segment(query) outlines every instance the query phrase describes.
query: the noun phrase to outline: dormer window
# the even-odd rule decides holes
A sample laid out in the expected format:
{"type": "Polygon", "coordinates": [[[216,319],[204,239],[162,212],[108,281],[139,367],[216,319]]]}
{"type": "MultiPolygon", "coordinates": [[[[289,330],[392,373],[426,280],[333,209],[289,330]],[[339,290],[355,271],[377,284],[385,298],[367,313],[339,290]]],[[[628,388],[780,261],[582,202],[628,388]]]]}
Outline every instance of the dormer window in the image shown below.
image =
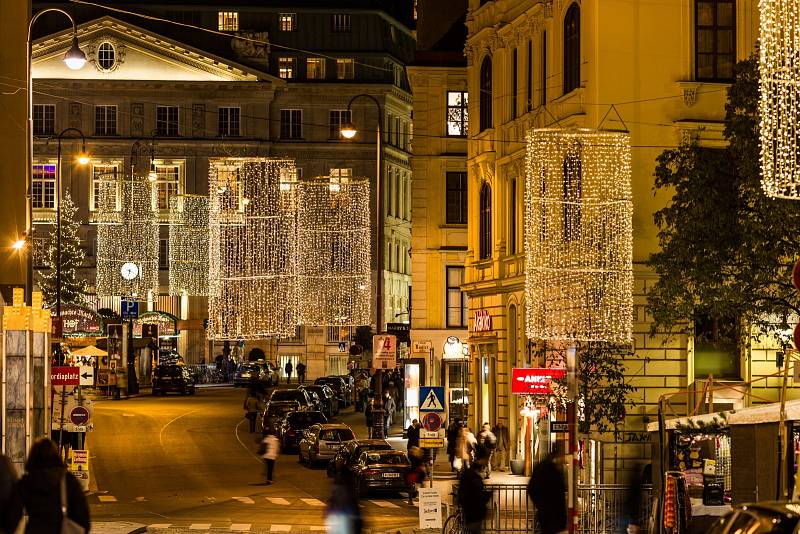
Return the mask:
{"type": "Polygon", "coordinates": [[[106,71],[110,71],[116,66],[117,56],[115,47],[109,42],[105,41],[100,44],[97,50],[97,65],[100,70],[106,71]]]}

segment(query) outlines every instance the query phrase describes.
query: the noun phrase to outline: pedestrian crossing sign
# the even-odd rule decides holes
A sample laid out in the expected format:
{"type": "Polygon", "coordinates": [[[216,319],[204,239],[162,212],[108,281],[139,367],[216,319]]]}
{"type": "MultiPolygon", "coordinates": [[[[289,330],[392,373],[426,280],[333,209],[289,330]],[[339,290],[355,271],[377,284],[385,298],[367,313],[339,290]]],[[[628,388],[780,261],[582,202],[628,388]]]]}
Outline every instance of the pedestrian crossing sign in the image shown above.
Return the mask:
{"type": "Polygon", "coordinates": [[[420,386],[419,411],[430,412],[445,412],[445,404],[444,400],[445,396],[444,387],[424,386],[420,386]]]}

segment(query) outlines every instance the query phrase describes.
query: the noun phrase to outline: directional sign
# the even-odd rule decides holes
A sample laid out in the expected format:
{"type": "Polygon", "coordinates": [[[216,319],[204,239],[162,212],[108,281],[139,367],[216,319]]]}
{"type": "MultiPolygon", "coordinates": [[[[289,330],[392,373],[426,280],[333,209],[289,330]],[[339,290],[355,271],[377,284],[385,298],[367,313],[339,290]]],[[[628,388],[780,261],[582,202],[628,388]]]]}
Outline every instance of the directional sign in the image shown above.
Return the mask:
{"type": "Polygon", "coordinates": [[[123,299],[121,302],[121,311],[120,315],[123,320],[137,319],[139,315],[139,305],[138,301],[128,300],[123,299]]]}
{"type": "Polygon", "coordinates": [[[94,386],[94,367],[90,365],[82,365],[79,367],[80,379],[80,386],[94,386]]]}
{"type": "Polygon", "coordinates": [[[79,367],[67,366],[51,367],[51,385],[70,386],[76,386],[80,384],[79,367]]]}
{"type": "Polygon", "coordinates": [[[70,412],[69,416],[70,420],[74,425],[79,426],[83,426],[88,422],[89,418],[89,412],[84,406],[78,406],[73,408],[70,412]]]}
{"type": "Polygon", "coordinates": [[[422,427],[426,430],[430,432],[437,432],[441,428],[442,424],[442,420],[440,415],[436,412],[420,412],[421,421],[422,427]]]}
{"type": "Polygon", "coordinates": [[[420,386],[419,410],[422,412],[445,412],[445,396],[444,387],[420,386]]]}

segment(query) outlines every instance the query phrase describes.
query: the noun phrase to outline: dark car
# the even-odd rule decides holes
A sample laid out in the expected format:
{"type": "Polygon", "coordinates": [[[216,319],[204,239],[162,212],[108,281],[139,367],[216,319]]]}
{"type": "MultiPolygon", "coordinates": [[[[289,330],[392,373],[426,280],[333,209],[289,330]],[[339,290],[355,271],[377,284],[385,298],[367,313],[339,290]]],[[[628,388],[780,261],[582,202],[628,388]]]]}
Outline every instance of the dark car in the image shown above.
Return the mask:
{"type": "Polygon", "coordinates": [[[282,422],[278,430],[278,435],[282,448],[285,450],[295,449],[303,437],[304,431],[315,424],[326,423],[327,419],[323,413],[319,411],[303,411],[299,412],[288,413],[282,422]]]}
{"type": "Polygon", "coordinates": [[[251,362],[239,364],[233,380],[234,386],[239,387],[247,386],[254,387],[265,383],[265,375],[263,367],[257,363],[251,362]]]}
{"type": "Polygon", "coordinates": [[[353,477],[356,491],[359,496],[364,496],[371,490],[410,491],[414,492],[414,488],[406,483],[405,476],[410,466],[409,460],[404,452],[395,450],[379,450],[375,451],[366,451],[361,454],[352,468],[353,477]]]}
{"type": "Polygon", "coordinates": [[[307,392],[303,389],[274,389],[269,400],[272,401],[297,401],[303,410],[313,410],[313,403],[307,392]]]}
{"type": "Polygon", "coordinates": [[[759,503],[741,505],[721,518],[715,520],[707,531],[707,534],[739,534],[743,533],[752,534],[790,534],[796,531],[800,517],[800,504],[788,502],[763,502],[759,503]]]}
{"type": "Polygon", "coordinates": [[[262,415],[262,435],[266,435],[270,431],[277,435],[282,420],[290,413],[300,411],[300,404],[296,401],[269,401],[266,405],[262,415]]]}
{"type": "Polygon", "coordinates": [[[320,385],[312,385],[302,386],[302,388],[314,393],[320,398],[322,405],[321,411],[323,411],[329,418],[335,416],[339,411],[339,403],[335,392],[328,386],[324,384],[320,385]]]}
{"type": "Polygon", "coordinates": [[[352,469],[362,453],[366,451],[379,450],[392,450],[391,446],[387,441],[380,439],[368,439],[366,440],[357,440],[346,443],[329,462],[327,471],[328,477],[342,476],[349,477],[352,473],[352,469]]]}
{"type": "Polygon", "coordinates": [[[166,394],[168,392],[176,392],[183,395],[195,393],[195,383],[189,371],[185,366],[179,365],[160,365],[153,371],[152,384],[152,395],[166,394]]]}
{"type": "MultiPolygon", "coordinates": [[[[325,412],[324,404],[321,398],[317,392],[312,390],[306,390],[307,393],[312,403],[312,410],[325,412]]],[[[326,416],[328,415],[326,412],[326,416]]]]}
{"type": "Polygon", "coordinates": [[[335,393],[341,405],[346,406],[350,406],[350,399],[346,393],[346,386],[344,380],[338,377],[330,376],[317,378],[314,383],[316,385],[328,385],[335,393]]]}

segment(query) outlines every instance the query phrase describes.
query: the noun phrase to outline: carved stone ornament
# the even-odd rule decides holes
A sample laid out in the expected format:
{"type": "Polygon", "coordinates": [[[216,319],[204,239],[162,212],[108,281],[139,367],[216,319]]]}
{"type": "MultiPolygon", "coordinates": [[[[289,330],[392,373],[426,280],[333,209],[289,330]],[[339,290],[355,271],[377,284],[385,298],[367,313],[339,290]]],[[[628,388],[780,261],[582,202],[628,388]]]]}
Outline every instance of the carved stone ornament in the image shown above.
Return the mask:
{"type": "Polygon", "coordinates": [[[144,103],[131,103],[131,136],[142,136],[144,128],[144,103]]]}
{"type": "Polygon", "coordinates": [[[266,59],[270,51],[270,45],[268,41],[268,32],[237,32],[231,41],[231,47],[239,59],[266,59]]]}
{"type": "Polygon", "coordinates": [[[691,88],[684,88],[683,93],[683,98],[684,102],[687,107],[691,107],[695,105],[697,97],[697,87],[691,88]]]}
{"type": "Polygon", "coordinates": [[[192,127],[193,135],[197,137],[201,137],[205,136],[205,105],[201,103],[196,103],[192,105],[192,127]]]}
{"type": "Polygon", "coordinates": [[[75,102],[71,102],[69,106],[69,126],[73,128],[81,128],[81,119],[82,107],[81,103],[75,102]]]}
{"type": "Polygon", "coordinates": [[[111,36],[101,36],[86,43],[86,46],[81,46],[82,50],[86,53],[87,59],[98,71],[106,73],[112,72],[116,70],[124,63],[126,55],[126,45],[122,43],[117,39],[111,36]],[[98,56],[99,48],[104,43],[108,43],[113,47],[114,55],[114,60],[109,68],[103,68],[98,61],[98,56]]]}

